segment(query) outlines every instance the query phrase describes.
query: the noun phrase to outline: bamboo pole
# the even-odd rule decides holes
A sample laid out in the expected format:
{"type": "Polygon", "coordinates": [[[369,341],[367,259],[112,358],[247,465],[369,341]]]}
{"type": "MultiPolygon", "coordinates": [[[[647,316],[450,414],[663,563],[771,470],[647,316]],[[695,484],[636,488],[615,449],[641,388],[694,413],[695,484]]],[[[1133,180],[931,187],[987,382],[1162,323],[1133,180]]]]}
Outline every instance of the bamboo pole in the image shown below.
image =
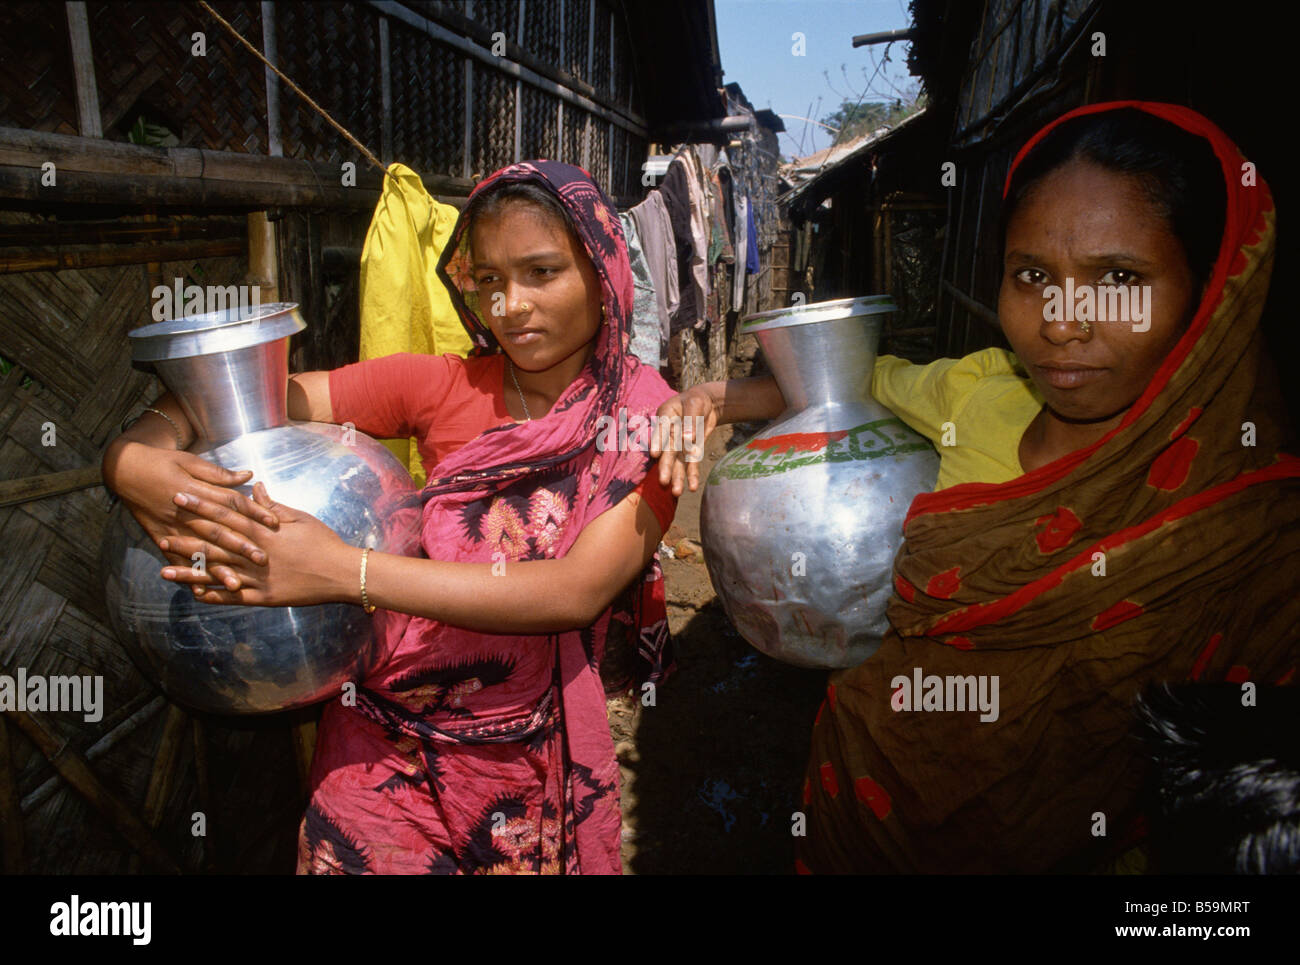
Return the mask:
{"type": "Polygon", "coordinates": [[[100,465],[40,475],[11,480],[0,481],[0,507],[18,504],[88,488],[102,484],[100,465]]]}
{"type": "MultiPolygon", "coordinates": [[[[368,168],[357,172],[357,187],[340,186],[336,167],[330,163],[190,148],[159,148],[0,126],[0,197],[38,201],[45,205],[53,202],[261,208],[297,205],[373,209],[383,174],[368,168]],[[55,185],[42,185],[43,163],[54,163],[59,174],[55,185]]],[[[422,180],[432,194],[467,195],[474,185],[471,180],[431,174],[422,180]]]]}
{"type": "MultiPolygon", "coordinates": [[[[205,728],[200,718],[194,717],[192,721],[193,744],[199,808],[206,820],[212,815],[212,806],[208,752],[205,728]]],[[[209,821],[205,821],[205,836],[200,840],[201,866],[205,872],[210,873],[216,871],[213,857],[213,850],[208,843],[208,836],[213,831],[209,821]]]]}
{"type": "Polygon", "coordinates": [[[7,720],[0,716],[0,862],[0,870],[7,875],[20,874],[24,871],[22,814],[20,809],[7,720]]]}
{"type": "Polygon", "coordinates": [[[276,253],[276,226],[268,220],[265,211],[251,212],[247,217],[248,243],[248,266],[247,283],[260,287],[260,303],[265,304],[279,302],[278,271],[276,253]]]}
{"type": "MultiPolygon", "coordinates": [[[[124,720],[86,750],[85,759],[90,763],[101,757],[155,715],[166,703],[165,698],[158,696],[139,707],[124,720]]],[[[55,775],[21,799],[20,806],[23,813],[29,813],[54,793],[62,784],[61,778],[55,775]]]]}
{"type": "Polygon", "coordinates": [[[15,723],[37,747],[59,774],[98,812],[105,817],[117,832],[152,866],[167,873],[181,874],[180,868],[128,805],[102,784],[82,755],[69,747],[68,742],[51,733],[33,713],[7,709],[6,717],[15,723]]]}
{"type": "Polygon", "coordinates": [[[117,248],[75,251],[64,250],[12,249],[0,251],[0,274],[39,271],[53,271],[137,264],[145,264],[243,255],[246,243],[243,239],[130,245],[117,248]]]}
{"type": "Polygon", "coordinates": [[[315,720],[309,719],[293,725],[292,734],[295,756],[297,764],[300,784],[304,797],[308,796],[310,792],[310,772],[316,740],[317,725],[315,720]]]}
{"type": "Polygon", "coordinates": [[[242,236],[247,229],[246,221],[234,218],[206,218],[199,220],[173,220],[161,223],[54,222],[45,224],[25,224],[19,227],[0,226],[0,247],[12,246],[25,247],[131,243],[229,238],[242,236]]]}
{"type": "MultiPolygon", "coordinates": [[[[174,785],[179,753],[183,736],[187,730],[188,715],[173,703],[169,708],[155,757],[145,798],[144,809],[145,822],[151,830],[156,830],[161,823],[169,796],[174,785]]],[[[136,871],[140,855],[132,856],[132,873],[136,871]]]]}
{"type": "Polygon", "coordinates": [[[79,133],[85,137],[103,138],[102,125],[86,7],[85,2],[66,2],[65,7],[69,28],[69,36],[75,80],[79,133]]]}

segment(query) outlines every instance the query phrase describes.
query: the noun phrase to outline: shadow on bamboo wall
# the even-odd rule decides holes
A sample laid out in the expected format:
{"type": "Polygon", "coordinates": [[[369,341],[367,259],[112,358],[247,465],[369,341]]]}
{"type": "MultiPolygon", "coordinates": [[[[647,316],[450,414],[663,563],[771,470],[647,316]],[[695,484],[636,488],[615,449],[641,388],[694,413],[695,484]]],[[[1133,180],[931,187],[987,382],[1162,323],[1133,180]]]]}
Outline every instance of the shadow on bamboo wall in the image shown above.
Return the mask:
{"type": "MultiPolygon", "coordinates": [[[[110,496],[99,482],[99,456],[126,416],[136,414],[162,390],[155,377],[131,367],[126,332],[150,321],[150,294],[158,283],[239,284],[245,280],[243,252],[235,256],[0,274],[0,451],[0,538],[7,549],[0,559],[0,674],[101,676],[98,720],[83,712],[9,708],[0,717],[0,865],[6,873],[107,873],[176,871],[289,872],[293,869],[309,746],[314,710],[251,719],[203,718],[169,703],[141,676],[109,630],[97,565],[110,496]]],[[[9,213],[1,226],[39,232],[26,216],[9,213]]],[[[321,345],[349,343],[355,359],[355,336],[346,332],[335,339],[323,332],[321,345]]],[[[124,248],[93,244],[60,251],[102,252],[124,248]]],[[[130,233],[139,227],[115,222],[99,229],[130,233]]],[[[336,322],[348,313],[335,293],[336,322]]]]}

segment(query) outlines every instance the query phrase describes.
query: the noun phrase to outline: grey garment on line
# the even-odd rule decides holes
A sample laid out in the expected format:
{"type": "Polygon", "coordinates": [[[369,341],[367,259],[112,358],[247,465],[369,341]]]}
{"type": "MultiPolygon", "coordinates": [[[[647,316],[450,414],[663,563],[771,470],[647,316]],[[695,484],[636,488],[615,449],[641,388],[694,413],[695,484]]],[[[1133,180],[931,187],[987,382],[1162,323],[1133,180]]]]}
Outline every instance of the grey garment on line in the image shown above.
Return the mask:
{"type": "Polygon", "coordinates": [[[654,282],[640,240],[635,223],[628,213],[622,213],[620,217],[625,237],[634,284],[632,331],[629,350],[645,364],[656,370],[661,366],[661,323],[654,282]]]}
{"type": "Polygon", "coordinates": [[[738,311],[743,311],[743,307],[746,284],[746,270],[748,239],[747,226],[749,200],[738,188],[734,192],[734,201],[736,209],[736,229],[734,242],[735,256],[735,270],[733,279],[732,305],[738,311]]]}
{"type": "Polygon", "coordinates": [[[627,212],[634,224],[654,284],[664,343],[671,335],[670,321],[672,314],[678,310],[680,302],[679,273],[675,241],[667,208],[658,189],[649,192],[645,200],[627,212]]]}

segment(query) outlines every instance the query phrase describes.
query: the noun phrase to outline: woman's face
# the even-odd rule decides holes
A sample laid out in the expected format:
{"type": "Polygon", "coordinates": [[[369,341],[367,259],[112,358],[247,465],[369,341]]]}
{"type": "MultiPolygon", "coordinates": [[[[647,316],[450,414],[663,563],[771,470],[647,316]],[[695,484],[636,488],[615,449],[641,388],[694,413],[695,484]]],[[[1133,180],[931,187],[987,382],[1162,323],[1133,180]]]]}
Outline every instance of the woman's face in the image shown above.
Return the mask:
{"type": "Polygon", "coordinates": [[[1122,412],[1136,401],[1188,323],[1201,295],[1181,244],[1156,206],[1144,194],[1138,180],[1087,161],[1075,160],[1059,167],[1040,180],[1021,201],[1009,223],[998,311],[1005,335],[1054,413],[1068,421],[1101,422],[1122,412]],[[1129,286],[1129,315],[1119,320],[1078,321],[1079,289],[1089,285],[1105,298],[1107,286],[1129,286]],[[1064,290],[1054,306],[1068,308],[1056,318],[1048,287],[1057,286],[1064,290]],[[1070,278],[1076,293],[1072,304],[1065,299],[1070,278]]]}
{"type": "Polygon", "coordinates": [[[518,368],[535,373],[547,370],[585,349],[594,339],[601,324],[601,288],[594,268],[576,236],[559,220],[529,202],[515,201],[475,220],[471,240],[473,271],[482,317],[506,353],[518,368]]]}

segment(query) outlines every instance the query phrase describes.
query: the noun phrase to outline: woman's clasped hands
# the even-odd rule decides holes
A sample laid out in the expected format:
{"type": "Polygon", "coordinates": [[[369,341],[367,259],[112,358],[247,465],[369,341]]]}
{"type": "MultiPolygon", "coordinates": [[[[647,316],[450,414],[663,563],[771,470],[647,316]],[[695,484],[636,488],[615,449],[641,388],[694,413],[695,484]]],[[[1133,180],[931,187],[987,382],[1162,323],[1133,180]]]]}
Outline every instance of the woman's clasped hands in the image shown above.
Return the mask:
{"type": "Polygon", "coordinates": [[[310,514],[271,500],[263,482],[253,485],[253,503],[271,515],[267,516],[251,506],[225,504],[185,491],[177,492],[172,501],[187,513],[214,524],[210,539],[173,534],[157,540],[159,547],[171,560],[179,557],[193,560],[192,566],[170,565],[160,571],[164,579],[192,586],[197,599],[206,603],[278,606],[310,605],[338,600],[361,551],[345,543],[332,529],[310,514]],[[220,563],[224,587],[218,587],[211,569],[215,560],[220,563]],[[273,526],[261,521],[268,518],[275,520],[273,526]]]}

